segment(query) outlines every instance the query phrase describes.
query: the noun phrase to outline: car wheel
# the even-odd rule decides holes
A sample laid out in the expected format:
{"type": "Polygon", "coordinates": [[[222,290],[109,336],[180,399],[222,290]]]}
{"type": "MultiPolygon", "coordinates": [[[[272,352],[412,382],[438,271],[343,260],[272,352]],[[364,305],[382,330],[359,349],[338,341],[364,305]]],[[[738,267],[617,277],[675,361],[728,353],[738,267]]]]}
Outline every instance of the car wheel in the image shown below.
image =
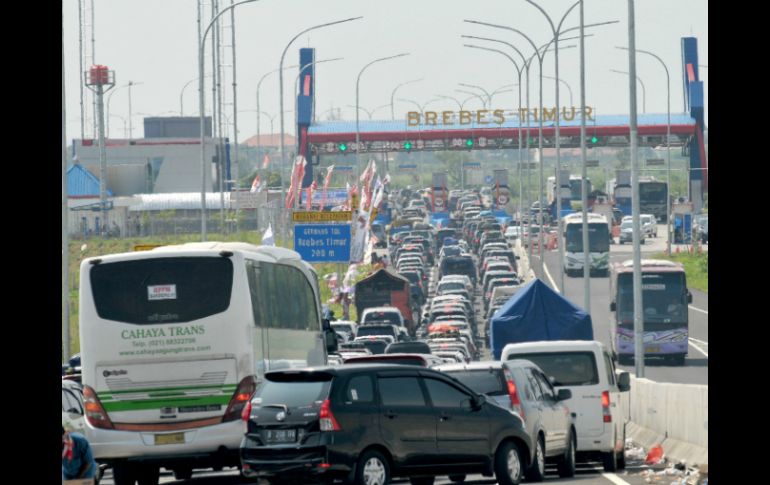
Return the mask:
{"type": "Polygon", "coordinates": [[[615,472],[618,470],[617,455],[614,450],[608,452],[602,453],[602,458],[604,470],[607,472],[615,472]]]}
{"type": "Polygon", "coordinates": [[[174,478],[177,480],[189,480],[192,476],[192,468],[188,468],[187,467],[183,468],[176,468],[173,470],[174,474],[174,478]]]}
{"type": "Polygon", "coordinates": [[[557,465],[558,473],[560,477],[565,478],[573,477],[575,474],[575,449],[576,447],[574,435],[570,431],[567,448],[564,457],[561,458],[557,465]]]}
{"type": "Polygon", "coordinates": [[[138,485],[158,485],[159,482],[160,468],[159,466],[145,465],[139,471],[137,478],[138,485]]]}
{"type": "Polygon", "coordinates": [[[506,441],[499,446],[495,455],[495,477],[500,485],[517,485],[521,482],[522,476],[522,467],[521,454],[516,444],[512,441],[506,441]]]}
{"type": "Polygon", "coordinates": [[[528,481],[539,482],[544,480],[545,476],[545,456],[543,443],[543,439],[539,435],[535,448],[535,456],[532,464],[526,472],[526,477],[528,481]]]}
{"type": "Polygon", "coordinates": [[[434,481],[435,481],[435,477],[411,477],[409,482],[413,485],[433,485],[434,481]]]}
{"type": "Polygon", "coordinates": [[[390,481],[390,473],[388,461],[384,458],[382,454],[375,450],[370,450],[362,455],[357,463],[356,470],[355,485],[387,485],[390,481]]]}
{"type": "Polygon", "coordinates": [[[466,477],[466,475],[449,475],[448,477],[451,482],[461,483],[465,481],[466,477]]]}
{"type": "Polygon", "coordinates": [[[618,470],[622,470],[626,468],[625,455],[625,449],[618,454],[617,462],[618,470]]]}
{"type": "Polygon", "coordinates": [[[136,479],[137,469],[133,466],[126,463],[122,463],[113,465],[113,478],[115,485],[135,485],[136,479]]]}

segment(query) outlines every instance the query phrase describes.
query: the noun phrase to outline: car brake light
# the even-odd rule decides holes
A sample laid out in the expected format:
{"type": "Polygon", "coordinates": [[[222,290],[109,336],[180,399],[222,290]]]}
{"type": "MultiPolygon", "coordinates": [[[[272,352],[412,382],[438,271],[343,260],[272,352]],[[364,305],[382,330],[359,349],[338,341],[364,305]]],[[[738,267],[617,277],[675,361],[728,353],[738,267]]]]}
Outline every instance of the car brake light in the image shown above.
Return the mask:
{"type": "Polygon", "coordinates": [[[95,428],[108,429],[115,429],[108,415],[97,396],[94,390],[89,386],[85,385],[83,389],[85,416],[89,423],[95,428]]]}
{"type": "Polygon", "coordinates": [[[610,397],[608,391],[604,391],[601,398],[602,404],[603,423],[612,423],[612,417],[610,411],[610,397]]]}
{"type": "Polygon", "coordinates": [[[251,401],[249,401],[243,409],[242,413],[241,414],[241,418],[242,420],[247,422],[251,413],[252,407],[251,401]]]}
{"type": "Polygon", "coordinates": [[[516,386],[512,379],[508,378],[507,383],[507,388],[512,408],[520,415],[523,420],[525,419],[525,413],[518,395],[516,386]]]}
{"type": "Polygon", "coordinates": [[[242,416],[242,412],[245,406],[250,403],[251,398],[257,388],[255,376],[248,376],[242,379],[233,395],[223,416],[222,422],[227,422],[236,420],[242,416]]]}
{"type": "Polygon", "coordinates": [[[330,400],[326,399],[322,404],[319,412],[320,422],[320,431],[340,431],[341,427],[336,420],[333,415],[330,408],[330,400]]]}

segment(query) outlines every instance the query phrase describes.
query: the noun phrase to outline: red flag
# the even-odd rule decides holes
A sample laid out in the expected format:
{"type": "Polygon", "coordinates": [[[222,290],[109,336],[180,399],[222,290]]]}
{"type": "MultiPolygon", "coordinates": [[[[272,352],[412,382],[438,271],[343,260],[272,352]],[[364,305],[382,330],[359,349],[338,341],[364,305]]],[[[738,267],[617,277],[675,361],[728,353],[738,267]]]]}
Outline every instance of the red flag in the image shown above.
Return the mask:
{"type": "Polygon", "coordinates": [[[250,191],[251,193],[257,192],[260,184],[260,178],[258,173],[252,183],[250,191]]]}
{"type": "Polygon", "coordinates": [[[331,176],[335,165],[330,165],[327,169],[327,174],[325,178],[323,189],[321,205],[319,210],[324,210],[325,204],[326,203],[327,189],[330,182],[331,176]]]}
{"type": "Polygon", "coordinates": [[[317,188],[317,184],[315,180],[314,180],[311,185],[307,188],[307,192],[306,209],[308,211],[312,210],[312,199],[313,193],[317,188]]]}
{"type": "Polygon", "coordinates": [[[270,162],[268,154],[265,154],[263,161],[263,165],[262,167],[263,169],[267,169],[269,165],[269,161],[270,162]]]}

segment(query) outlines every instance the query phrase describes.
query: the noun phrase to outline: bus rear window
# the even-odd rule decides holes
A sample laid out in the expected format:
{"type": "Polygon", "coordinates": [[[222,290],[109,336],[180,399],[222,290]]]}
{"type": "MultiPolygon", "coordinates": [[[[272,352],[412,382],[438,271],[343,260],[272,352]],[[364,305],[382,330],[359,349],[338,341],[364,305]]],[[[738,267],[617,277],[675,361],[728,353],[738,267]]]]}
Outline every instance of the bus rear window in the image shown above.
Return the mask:
{"type": "Polygon", "coordinates": [[[99,318],[135,324],[150,324],[187,322],[223,312],[227,309],[230,303],[233,281],[233,265],[229,259],[221,257],[176,257],[137,260],[98,264],[92,267],[90,273],[92,292],[99,318]]]}

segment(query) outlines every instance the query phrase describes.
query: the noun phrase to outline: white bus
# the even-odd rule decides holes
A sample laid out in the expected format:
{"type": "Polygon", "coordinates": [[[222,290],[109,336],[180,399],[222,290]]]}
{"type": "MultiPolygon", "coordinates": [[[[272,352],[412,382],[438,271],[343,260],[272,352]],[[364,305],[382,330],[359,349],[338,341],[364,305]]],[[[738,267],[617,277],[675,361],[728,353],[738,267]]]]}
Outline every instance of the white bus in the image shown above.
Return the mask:
{"type": "MultiPolygon", "coordinates": [[[[601,273],[607,276],[609,269],[609,256],[610,234],[608,222],[605,216],[588,212],[589,257],[590,261],[590,272],[595,273],[601,273]]],[[[584,255],[582,233],[582,213],[576,213],[563,217],[563,230],[565,242],[564,263],[564,272],[568,275],[574,274],[578,275],[582,274],[584,265],[584,255]]]]}
{"type": "Polygon", "coordinates": [[[246,428],[240,414],[267,370],[325,364],[327,352],[317,279],[314,269],[292,250],[241,243],[204,242],[162,247],[147,251],[88,258],[82,262],[80,273],[80,337],[86,418],[86,433],[97,461],[113,465],[115,484],[158,484],[160,466],[173,471],[178,479],[190,478],[193,468],[239,466],[239,446],[246,428]]]}

